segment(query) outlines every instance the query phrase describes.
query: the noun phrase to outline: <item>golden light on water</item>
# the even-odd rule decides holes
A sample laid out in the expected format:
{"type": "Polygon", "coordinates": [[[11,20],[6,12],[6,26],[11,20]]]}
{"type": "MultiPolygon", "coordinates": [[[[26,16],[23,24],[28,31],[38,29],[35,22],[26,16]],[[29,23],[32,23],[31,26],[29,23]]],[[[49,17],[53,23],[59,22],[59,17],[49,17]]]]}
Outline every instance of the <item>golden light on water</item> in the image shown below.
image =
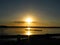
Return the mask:
{"type": "Polygon", "coordinates": [[[28,25],[27,31],[24,33],[29,36],[32,35],[31,30],[30,32],[31,28],[28,27],[31,25],[31,24],[33,20],[32,21],[32,17],[31,19],[30,17],[25,20],[25,21],[28,25]]]}
{"type": "Polygon", "coordinates": [[[27,28],[27,31],[24,33],[29,36],[33,34],[31,33],[30,29],[32,28],[27,28]]]}
{"type": "Polygon", "coordinates": [[[28,28],[26,29],[30,31],[31,28],[28,28]]]}
{"type": "Polygon", "coordinates": [[[29,30],[28,32],[27,30],[26,35],[30,36],[32,34],[29,30]]]}

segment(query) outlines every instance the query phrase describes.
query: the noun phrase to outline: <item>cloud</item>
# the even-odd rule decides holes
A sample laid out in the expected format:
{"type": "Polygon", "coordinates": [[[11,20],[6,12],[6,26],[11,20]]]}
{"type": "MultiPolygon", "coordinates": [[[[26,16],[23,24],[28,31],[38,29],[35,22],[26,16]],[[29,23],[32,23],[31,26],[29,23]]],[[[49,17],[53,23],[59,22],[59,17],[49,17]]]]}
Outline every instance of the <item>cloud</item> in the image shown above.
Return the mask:
{"type": "MultiPolygon", "coordinates": [[[[13,21],[13,23],[27,23],[24,21],[13,21]]],[[[33,22],[31,23],[35,23],[37,22],[33,22]]]]}
{"type": "Polygon", "coordinates": [[[13,21],[13,23],[26,23],[23,21],[13,21]]]}

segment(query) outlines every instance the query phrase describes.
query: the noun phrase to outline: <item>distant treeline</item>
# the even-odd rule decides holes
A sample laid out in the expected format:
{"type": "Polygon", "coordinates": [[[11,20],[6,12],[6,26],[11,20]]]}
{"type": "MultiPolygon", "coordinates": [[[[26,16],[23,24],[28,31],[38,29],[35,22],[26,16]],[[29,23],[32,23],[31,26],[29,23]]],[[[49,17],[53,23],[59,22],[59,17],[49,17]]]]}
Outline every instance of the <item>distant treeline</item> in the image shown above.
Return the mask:
{"type": "MultiPolygon", "coordinates": [[[[60,28],[60,27],[54,26],[29,26],[29,28],[60,28]]],[[[0,26],[0,28],[28,28],[28,26],[0,26]]]]}

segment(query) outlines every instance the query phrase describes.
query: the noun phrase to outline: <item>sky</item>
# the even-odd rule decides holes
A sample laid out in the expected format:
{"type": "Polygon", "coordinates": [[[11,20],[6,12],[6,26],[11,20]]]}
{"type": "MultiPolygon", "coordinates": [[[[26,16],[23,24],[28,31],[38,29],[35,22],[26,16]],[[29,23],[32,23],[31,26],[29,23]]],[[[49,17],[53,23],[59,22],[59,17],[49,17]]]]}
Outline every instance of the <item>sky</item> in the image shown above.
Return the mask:
{"type": "Polygon", "coordinates": [[[21,21],[22,21],[26,18],[29,17],[33,18],[34,21],[39,22],[40,26],[42,23],[42,25],[51,26],[60,26],[60,0],[0,0],[0,24],[6,24],[8,22],[21,21]]]}

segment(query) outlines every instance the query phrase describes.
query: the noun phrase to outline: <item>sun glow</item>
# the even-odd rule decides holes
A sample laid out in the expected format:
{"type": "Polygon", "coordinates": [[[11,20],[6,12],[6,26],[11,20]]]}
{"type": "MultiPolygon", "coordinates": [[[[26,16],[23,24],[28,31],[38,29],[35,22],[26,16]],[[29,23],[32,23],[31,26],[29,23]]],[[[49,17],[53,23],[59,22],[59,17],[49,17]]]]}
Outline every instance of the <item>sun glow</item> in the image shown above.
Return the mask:
{"type": "Polygon", "coordinates": [[[32,18],[28,18],[24,21],[27,23],[28,27],[26,32],[24,33],[29,36],[32,35],[31,30],[30,32],[31,28],[29,27],[32,23],[32,18]]]}
{"type": "Polygon", "coordinates": [[[31,23],[32,21],[32,19],[31,18],[27,18],[25,21],[28,23],[31,23]]]}

